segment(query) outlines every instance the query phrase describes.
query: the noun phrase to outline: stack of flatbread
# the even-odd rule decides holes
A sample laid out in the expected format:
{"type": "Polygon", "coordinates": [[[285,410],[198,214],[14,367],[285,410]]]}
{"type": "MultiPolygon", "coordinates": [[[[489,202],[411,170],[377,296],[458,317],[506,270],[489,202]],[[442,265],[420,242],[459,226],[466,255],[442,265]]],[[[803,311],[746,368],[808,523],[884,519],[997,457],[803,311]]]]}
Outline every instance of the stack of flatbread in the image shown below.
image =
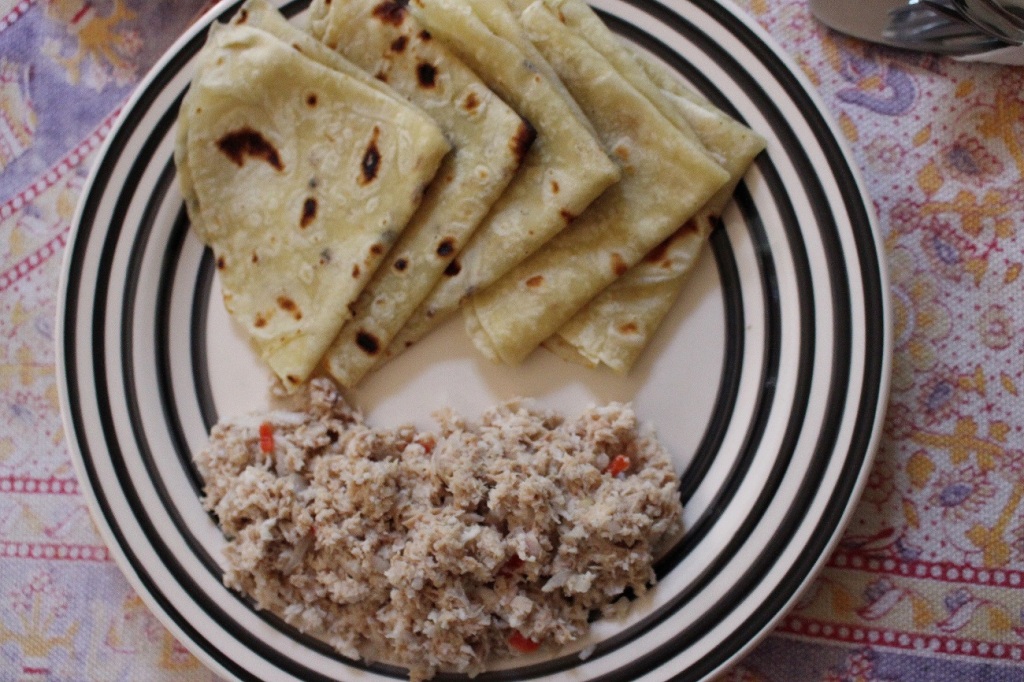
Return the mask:
{"type": "MultiPolygon", "coordinates": [[[[545,346],[564,357],[592,366],[603,364],[620,373],[628,372],[649,342],[678,296],[712,230],[716,227],[738,184],[756,157],[766,147],[764,138],[719,110],[704,98],[689,90],[667,68],[632,51],[609,30],[583,0],[545,0],[546,7],[557,15],[568,31],[583,39],[684,134],[692,133],[729,175],[727,182],[681,227],[561,326],[556,333],[543,342],[545,346]]],[[[531,3],[514,0],[517,7],[525,8],[531,3]]]]}
{"type": "MultiPolygon", "coordinates": [[[[377,0],[315,0],[311,8],[310,31],[327,45],[375,74],[436,119],[456,148],[395,253],[390,271],[382,271],[356,306],[356,317],[343,328],[328,357],[328,371],[344,385],[353,385],[369,370],[433,290],[470,290],[488,285],[495,275],[532,251],[566,225],[564,214],[581,211],[618,177],[617,169],[606,156],[569,98],[558,91],[556,78],[535,78],[518,54],[512,55],[501,75],[469,66],[398,3],[382,4],[377,0]],[[556,196],[552,196],[552,182],[560,188],[556,196]]],[[[431,323],[458,309],[462,292],[442,305],[435,296],[429,304],[431,323]]]]}
{"type": "Polygon", "coordinates": [[[212,31],[180,111],[176,156],[183,193],[196,233],[214,252],[226,306],[288,389],[296,387],[321,365],[343,385],[353,387],[375,366],[402,351],[460,309],[474,344],[492,360],[516,364],[542,345],[571,360],[628,372],[666,314],[739,180],[764,145],[763,139],[684,87],[667,69],[636,54],[609,31],[583,0],[312,0],[307,32],[292,25],[264,0],[249,0],[229,24],[212,31]]]}

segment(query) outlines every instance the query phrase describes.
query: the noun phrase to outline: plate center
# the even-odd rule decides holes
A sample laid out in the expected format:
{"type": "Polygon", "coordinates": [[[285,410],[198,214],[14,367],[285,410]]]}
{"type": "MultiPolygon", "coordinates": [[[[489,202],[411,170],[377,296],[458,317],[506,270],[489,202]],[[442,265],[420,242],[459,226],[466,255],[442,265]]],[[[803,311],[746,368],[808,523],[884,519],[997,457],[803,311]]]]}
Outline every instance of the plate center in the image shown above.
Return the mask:
{"type": "MultiPolygon", "coordinates": [[[[473,346],[463,328],[460,315],[450,319],[423,340],[370,375],[348,396],[374,426],[389,427],[411,422],[421,428],[436,428],[430,414],[446,406],[473,419],[490,406],[518,396],[530,397],[543,407],[552,408],[572,418],[591,405],[616,401],[633,403],[640,420],[651,423],[682,471],[699,444],[710,421],[723,371],[726,335],[724,302],[718,272],[711,252],[705,251],[682,293],[643,355],[627,376],[620,376],[605,367],[590,369],[562,359],[544,349],[536,350],[521,366],[491,364],[473,346]]],[[[210,372],[211,391],[218,416],[233,415],[267,409],[271,376],[224,308],[217,279],[212,282],[205,339],[210,372]]]]}

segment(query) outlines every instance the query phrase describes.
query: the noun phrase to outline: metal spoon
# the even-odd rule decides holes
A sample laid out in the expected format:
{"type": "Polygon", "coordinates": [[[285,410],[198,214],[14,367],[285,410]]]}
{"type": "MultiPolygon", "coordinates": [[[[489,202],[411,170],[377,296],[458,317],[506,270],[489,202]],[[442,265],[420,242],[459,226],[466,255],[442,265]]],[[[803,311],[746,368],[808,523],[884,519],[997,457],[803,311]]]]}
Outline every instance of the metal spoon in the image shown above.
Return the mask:
{"type": "MultiPolygon", "coordinates": [[[[831,28],[858,38],[901,48],[957,56],[971,55],[1007,46],[1007,42],[987,27],[983,31],[976,21],[968,20],[950,0],[908,0],[859,0],[855,3],[844,0],[810,0],[810,8],[815,17],[831,28]]],[[[1018,3],[1016,7],[1024,7],[1024,0],[1003,0],[1018,3]]]]}
{"type": "Polygon", "coordinates": [[[974,20],[979,24],[987,25],[993,33],[997,34],[1008,43],[1015,44],[1024,44],[1024,21],[1006,9],[995,0],[952,0],[957,7],[968,17],[974,20]]]}
{"type": "Polygon", "coordinates": [[[948,54],[970,54],[1003,47],[1007,44],[1005,32],[994,29],[957,4],[960,0],[913,0],[909,3],[890,12],[890,20],[883,32],[884,37],[896,44],[913,48],[948,54]]]}
{"type": "Polygon", "coordinates": [[[958,10],[942,3],[929,0],[920,0],[891,11],[889,22],[883,31],[884,36],[898,40],[909,41],[944,39],[950,37],[977,36],[979,28],[962,16],[958,10]]]}

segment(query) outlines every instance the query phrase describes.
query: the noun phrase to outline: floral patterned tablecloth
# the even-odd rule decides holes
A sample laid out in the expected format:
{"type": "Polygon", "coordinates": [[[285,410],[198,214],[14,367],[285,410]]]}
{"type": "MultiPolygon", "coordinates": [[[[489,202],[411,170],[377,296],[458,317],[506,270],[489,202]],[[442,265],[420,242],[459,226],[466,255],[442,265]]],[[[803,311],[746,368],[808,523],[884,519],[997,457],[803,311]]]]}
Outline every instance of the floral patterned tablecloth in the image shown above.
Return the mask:
{"type": "MultiPolygon", "coordinates": [[[[878,459],[852,525],[822,574],[776,630],[724,678],[735,681],[808,682],[1006,681],[1024,678],[1024,266],[1024,68],[974,64],[874,47],[825,30],[811,18],[805,0],[740,0],[740,6],[779,41],[819,91],[854,152],[878,212],[891,273],[895,350],[891,403],[878,459]]],[[[68,454],[58,409],[54,356],[54,325],[60,264],[82,183],[123,101],[160,54],[207,3],[203,0],[0,0],[0,680],[210,680],[214,677],[161,627],[129,588],[91,524],[68,454]]]]}

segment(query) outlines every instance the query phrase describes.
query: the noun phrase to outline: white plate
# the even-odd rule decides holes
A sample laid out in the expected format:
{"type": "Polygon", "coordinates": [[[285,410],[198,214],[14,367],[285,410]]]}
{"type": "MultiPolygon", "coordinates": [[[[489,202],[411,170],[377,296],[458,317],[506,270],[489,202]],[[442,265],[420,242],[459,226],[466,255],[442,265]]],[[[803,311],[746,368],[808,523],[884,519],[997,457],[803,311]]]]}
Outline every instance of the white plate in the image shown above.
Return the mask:
{"type": "MultiPolygon", "coordinates": [[[[680,470],[688,531],[657,565],[660,582],[623,623],[596,623],[590,640],[557,655],[512,661],[478,679],[699,680],[711,676],[751,647],[785,611],[821,565],[856,502],[876,445],[886,399],[890,362],[887,285],[880,243],[869,202],[834,125],[797,69],[755,23],[715,0],[664,3],[606,0],[595,3],[613,29],[667,63],[714,102],[767,136],[769,146],[744,181],[689,286],[640,366],[625,379],[571,365],[539,351],[520,369],[482,363],[455,321],[372,377],[354,397],[374,424],[429,423],[430,411],[447,404],[471,415],[504,398],[527,394],[572,415],[593,401],[632,400],[641,417],[654,423],[680,470]],[[594,652],[583,661],[576,652],[592,643],[594,652]]],[[[96,522],[134,589],[180,640],[220,675],[245,680],[371,680],[404,678],[400,668],[348,660],[251,605],[221,585],[222,535],[200,505],[200,480],[190,461],[217,417],[265,405],[267,376],[223,311],[211,256],[189,232],[172,160],[176,111],[210,20],[229,17],[236,5],[223,5],[183,37],[146,78],[110,136],[83,195],[62,276],[58,339],[62,408],[77,470],[96,522]]],[[[308,2],[282,2],[286,15],[299,16],[308,2]]]]}

